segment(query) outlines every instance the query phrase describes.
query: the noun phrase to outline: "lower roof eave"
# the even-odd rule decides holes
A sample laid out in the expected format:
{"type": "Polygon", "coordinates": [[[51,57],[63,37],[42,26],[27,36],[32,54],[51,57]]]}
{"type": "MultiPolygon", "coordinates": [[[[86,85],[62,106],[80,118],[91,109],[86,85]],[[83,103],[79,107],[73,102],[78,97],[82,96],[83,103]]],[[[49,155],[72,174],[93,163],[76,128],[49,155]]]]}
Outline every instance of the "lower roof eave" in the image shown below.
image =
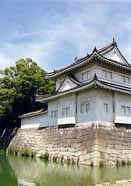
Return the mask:
{"type": "Polygon", "coordinates": [[[91,88],[94,84],[92,82],[92,84],[80,87],[73,88],[73,89],[62,92],[55,95],[53,95],[49,97],[42,99],[38,100],[41,102],[45,102],[59,97],[67,95],[73,93],[81,91],[85,89],[87,89],[91,88]]]}
{"type": "Polygon", "coordinates": [[[46,114],[48,113],[48,110],[43,111],[43,109],[36,111],[27,113],[19,116],[18,118],[22,119],[23,118],[33,117],[34,116],[46,114]]]}
{"type": "Polygon", "coordinates": [[[106,86],[106,82],[104,83],[98,80],[92,80],[91,82],[86,85],[80,86],[70,90],[56,94],[57,95],[53,95],[49,97],[39,100],[41,102],[46,102],[57,98],[60,97],[71,94],[72,93],[74,93],[82,91],[87,89],[96,88],[103,88],[103,89],[115,91],[124,93],[129,94],[131,94],[131,89],[124,87],[116,87],[116,85],[115,84],[109,85],[107,84],[106,86]]]}

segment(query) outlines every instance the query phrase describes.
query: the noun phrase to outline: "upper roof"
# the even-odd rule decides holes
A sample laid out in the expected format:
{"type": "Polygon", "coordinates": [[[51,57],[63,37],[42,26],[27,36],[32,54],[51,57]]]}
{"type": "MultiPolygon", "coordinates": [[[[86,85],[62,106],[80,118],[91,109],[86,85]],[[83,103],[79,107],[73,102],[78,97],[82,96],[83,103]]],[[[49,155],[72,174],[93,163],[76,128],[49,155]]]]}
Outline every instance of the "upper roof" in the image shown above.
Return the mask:
{"type": "Polygon", "coordinates": [[[101,61],[105,61],[103,62],[108,63],[110,64],[118,67],[121,68],[131,71],[131,66],[125,58],[120,51],[116,42],[114,38],[113,37],[113,42],[110,44],[102,48],[97,50],[96,47],[93,50],[91,54],[89,54],[86,56],[77,60],[73,63],[63,68],[58,70],[56,70],[52,71],[54,72],[46,73],[46,78],[49,79],[55,78],[65,73],[78,68],[92,61],[96,61],[94,60],[99,59],[101,61]]]}

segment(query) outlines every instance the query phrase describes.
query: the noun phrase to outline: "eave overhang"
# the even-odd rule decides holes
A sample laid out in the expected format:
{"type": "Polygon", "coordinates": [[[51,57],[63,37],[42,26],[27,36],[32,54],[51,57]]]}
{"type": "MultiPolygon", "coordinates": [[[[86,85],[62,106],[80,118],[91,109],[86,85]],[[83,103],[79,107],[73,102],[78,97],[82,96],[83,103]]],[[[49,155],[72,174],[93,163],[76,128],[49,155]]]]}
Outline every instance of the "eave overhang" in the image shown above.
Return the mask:
{"type": "Polygon", "coordinates": [[[119,68],[124,70],[131,71],[131,65],[129,65],[123,64],[117,61],[117,62],[111,59],[109,59],[105,57],[100,54],[97,53],[96,58],[97,59],[99,60],[96,60],[98,63],[103,61],[105,63],[119,68]]]}
{"type": "Polygon", "coordinates": [[[32,112],[27,113],[19,116],[20,119],[25,118],[26,118],[30,117],[44,114],[48,113],[48,110],[45,110],[45,112],[42,108],[41,110],[39,110],[32,112]]]}
{"type": "Polygon", "coordinates": [[[131,94],[131,88],[126,87],[124,86],[111,83],[104,81],[98,79],[96,75],[95,75],[93,79],[87,83],[80,86],[78,86],[75,88],[62,92],[57,93],[49,97],[39,100],[39,101],[43,102],[47,102],[53,99],[54,99],[70,94],[75,93],[81,91],[83,91],[87,89],[96,88],[103,88],[103,89],[115,91],[124,93],[131,94]]]}
{"type": "Polygon", "coordinates": [[[93,59],[93,54],[94,56],[93,52],[90,56],[87,56],[78,60],[78,61],[66,67],[59,70],[53,71],[55,72],[46,73],[45,76],[46,79],[52,79],[57,77],[65,73],[67,73],[73,70],[82,66],[87,63],[93,59]]]}
{"type": "Polygon", "coordinates": [[[131,71],[131,65],[129,64],[125,65],[127,64],[123,64],[117,61],[110,59],[107,58],[102,55],[95,49],[92,53],[92,54],[87,57],[84,59],[82,59],[78,64],[78,62],[71,65],[65,68],[51,73],[47,73],[46,75],[46,79],[54,79],[59,76],[64,74],[81,67],[91,62],[95,62],[100,63],[98,62],[103,62],[116,67],[122,69],[129,71],[131,71]]]}

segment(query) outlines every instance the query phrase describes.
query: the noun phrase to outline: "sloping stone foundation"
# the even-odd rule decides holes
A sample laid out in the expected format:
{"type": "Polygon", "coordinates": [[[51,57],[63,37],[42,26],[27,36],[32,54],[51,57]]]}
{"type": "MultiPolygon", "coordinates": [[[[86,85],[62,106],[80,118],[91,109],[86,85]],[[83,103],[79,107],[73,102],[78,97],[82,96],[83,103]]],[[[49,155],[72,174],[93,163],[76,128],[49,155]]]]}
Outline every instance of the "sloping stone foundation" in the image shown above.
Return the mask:
{"type": "Polygon", "coordinates": [[[58,161],[70,163],[77,163],[89,165],[101,165],[99,166],[116,164],[117,165],[126,163],[130,164],[131,160],[131,131],[124,128],[118,128],[114,127],[108,128],[100,126],[91,126],[93,127],[85,128],[80,127],[78,128],[71,128],[61,129],[55,128],[33,129],[19,129],[16,135],[12,140],[7,150],[16,154],[27,155],[52,159],[55,161],[58,161]]]}

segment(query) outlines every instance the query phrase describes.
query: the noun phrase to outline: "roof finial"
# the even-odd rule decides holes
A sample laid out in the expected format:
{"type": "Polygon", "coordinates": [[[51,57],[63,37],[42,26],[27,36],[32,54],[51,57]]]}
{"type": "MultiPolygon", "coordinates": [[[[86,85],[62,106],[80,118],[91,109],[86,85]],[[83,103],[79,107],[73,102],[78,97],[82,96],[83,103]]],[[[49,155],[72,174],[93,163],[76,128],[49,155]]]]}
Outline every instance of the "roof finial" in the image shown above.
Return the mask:
{"type": "Polygon", "coordinates": [[[116,45],[117,45],[115,38],[113,36],[113,44],[116,45]]]}
{"type": "Polygon", "coordinates": [[[93,79],[95,80],[98,80],[97,74],[95,72],[94,77],[93,79]]]}
{"type": "Polygon", "coordinates": [[[93,52],[97,52],[97,50],[96,45],[93,50],[93,52]]]}
{"type": "Polygon", "coordinates": [[[75,56],[74,61],[77,61],[77,57],[76,58],[75,56]]]}

